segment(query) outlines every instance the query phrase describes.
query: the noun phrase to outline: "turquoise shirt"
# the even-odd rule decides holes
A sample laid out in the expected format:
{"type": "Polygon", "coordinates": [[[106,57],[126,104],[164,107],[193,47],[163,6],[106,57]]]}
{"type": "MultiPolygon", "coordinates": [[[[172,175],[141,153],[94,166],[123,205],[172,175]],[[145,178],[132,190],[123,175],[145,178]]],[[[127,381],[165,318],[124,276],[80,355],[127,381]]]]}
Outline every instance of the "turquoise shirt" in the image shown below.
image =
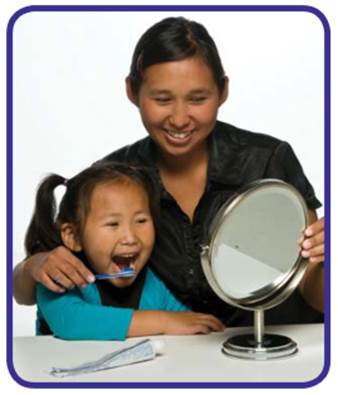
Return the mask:
{"type": "MultiPolygon", "coordinates": [[[[95,284],[90,284],[84,288],[75,288],[62,294],[55,293],[49,290],[39,283],[37,286],[37,304],[38,308],[36,328],[36,334],[41,335],[40,329],[41,321],[43,318],[47,323],[54,336],[64,339],[73,340],[123,340],[126,338],[134,310],[130,308],[103,306],[98,288],[95,284]]],[[[189,311],[188,308],[177,300],[161,280],[148,268],[146,268],[146,277],[139,304],[139,310],[189,311]]]]}

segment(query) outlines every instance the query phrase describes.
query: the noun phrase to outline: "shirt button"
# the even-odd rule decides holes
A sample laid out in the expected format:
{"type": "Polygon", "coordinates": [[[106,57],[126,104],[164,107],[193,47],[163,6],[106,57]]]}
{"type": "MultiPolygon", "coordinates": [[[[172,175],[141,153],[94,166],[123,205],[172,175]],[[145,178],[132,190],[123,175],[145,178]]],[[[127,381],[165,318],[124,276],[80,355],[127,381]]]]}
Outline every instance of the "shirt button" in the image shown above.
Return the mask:
{"type": "Polygon", "coordinates": [[[194,275],[194,270],[193,269],[189,269],[188,273],[191,275],[194,275]]]}

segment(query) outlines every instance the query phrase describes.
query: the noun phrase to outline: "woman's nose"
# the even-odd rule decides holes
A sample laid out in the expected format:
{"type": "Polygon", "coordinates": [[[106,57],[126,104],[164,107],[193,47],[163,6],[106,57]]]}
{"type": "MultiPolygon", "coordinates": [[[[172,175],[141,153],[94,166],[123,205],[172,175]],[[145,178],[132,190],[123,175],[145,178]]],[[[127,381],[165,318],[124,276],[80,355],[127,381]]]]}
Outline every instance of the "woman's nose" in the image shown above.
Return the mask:
{"type": "Polygon", "coordinates": [[[178,103],[173,106],[172,111],[170,115],[169,121],[171,126],[174,130],[183,130],[188,127],[188,126],[190,122],[190,118],[188,109],[186,105],[182,103],[178,103]]]}

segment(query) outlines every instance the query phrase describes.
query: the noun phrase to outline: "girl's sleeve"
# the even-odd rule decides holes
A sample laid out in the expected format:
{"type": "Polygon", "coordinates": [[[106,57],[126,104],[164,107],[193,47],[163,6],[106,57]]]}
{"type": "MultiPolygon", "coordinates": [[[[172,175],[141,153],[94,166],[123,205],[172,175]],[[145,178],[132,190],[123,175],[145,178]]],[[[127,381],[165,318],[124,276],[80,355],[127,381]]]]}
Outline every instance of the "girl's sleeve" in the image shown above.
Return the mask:
{"type": "Polygon", "coordinates": [[[189,308],[179,301],[160,279],[150,270],[148,270],[147,276],[142,295],[140,303],[140,309],[145,310],[155,310],[178,311],[191,311],[189,308]]]}
{"type": "Polygon", "coordinates": [[[85,300],[79,289],[75,288],[62,294],[58,294],[50,291],[42,285],[38,283],[37,288],[37,304],[40,312],[47,323],[54,336],[64,339],[71,340],[125,340],[133,314],[133,309],[103,306],[93,297],[93,303],[90,303],[90,287],[94,287],[94,285],[88,285],[84,290],[88,294],[85,300]]]}
{"type": "Polygon", "coordinates": [[[281,142],[275,149],[267,167],[266,173],[266,177],[280,179],[291,184],[301,193],[305,200],[309,209],[316,209],[322,206],[316,196],[313,188],[306,176],[301,165],[292,148],[287,142],[281,142]]]}
{"type": "Polygon", "coordinates": [[[164,310],[169,311],[191,311],[187,306],[180,302],[164,284],[163,285],[165,289],[164,291],[165,297],[165,301],[166,301],[164,310]]]}

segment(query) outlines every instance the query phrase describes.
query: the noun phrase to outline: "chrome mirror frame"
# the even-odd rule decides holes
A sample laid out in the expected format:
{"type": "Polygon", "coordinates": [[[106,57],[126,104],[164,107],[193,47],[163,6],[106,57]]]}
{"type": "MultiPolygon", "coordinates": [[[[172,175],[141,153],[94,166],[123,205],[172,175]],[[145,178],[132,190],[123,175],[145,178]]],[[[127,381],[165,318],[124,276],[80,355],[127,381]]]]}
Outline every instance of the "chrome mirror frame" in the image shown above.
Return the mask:
{"type": "Polygon", "coordinates": [[[286,190],[292,193],[302,209],[304,229],[308,226],[308,209],[302,196],[294,187],[282,181],[274,179],[266,179],[253,182],[242,188],[219,209],[209,230],[208,239],[202,247],[201,258],[202,267],[207,280],[214,292],[225,302],[236,307],[254,312],[254,331],[250,334],[235,336],[227,340],[223,345],[222,351],[226,354],[238,358],[258,360],[264,360],[289,356],[296,353],[298,349],[297,344],[289,338],[279,335],[264,334],[264,310],[271,308],[283,302],[295,289],[301,280],[306,270],[307,260],[299,256],[290,266],[287,272],[279,276],[271,283],[253,292],[246,297],[238,298],[228,294],[220,287],[212,271],[212,263],[214,258],[215,240],[221,226],[231,213],[238,208],[243,200],[249,198],[255,192],[272,186],[286,190]]]}

